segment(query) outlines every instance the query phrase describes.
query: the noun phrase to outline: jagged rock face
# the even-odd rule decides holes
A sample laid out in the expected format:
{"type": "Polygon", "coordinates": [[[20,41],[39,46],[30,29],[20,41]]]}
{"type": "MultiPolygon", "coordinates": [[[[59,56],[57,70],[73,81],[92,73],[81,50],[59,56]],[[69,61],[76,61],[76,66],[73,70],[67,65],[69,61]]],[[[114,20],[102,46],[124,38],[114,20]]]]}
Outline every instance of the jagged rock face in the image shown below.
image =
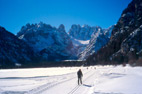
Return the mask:
{"type": "MultiPolygon", "coordinates": [[[[109,63],[111,61],[119,63],[128,62],[132,59],[128,57],[130,56],[128,55],[126,55],[126,53],[128,54],[130,50],[131,47],[132,49],[132,46],[137,45],[133,42],[136,41],[140,41],[141,38],[139,35],[140,38],[136,37],[134,38],[133,39],[131,35],[132,33],[137,31],[142,32],[140,28],[140,27],[142,24],[142,1],[140,0],[133,0],[123,12],[119,20],[112,31],[112,35],[110,40],[108,44],[103,48],[100,50],[99,50],[97,54],[94,54],[88,58],[88,61],[92,62],[96,61],[97,62],[107,62],[109,63]],[[126,43],[128,47],[125,47],[126,43]],[[138,39],[135,39],[136,38],[138,39]]],[[[135,47],[136,53],[132,53],[136,55],[138,48],[142,48],[138,46],[139,47],[135,47]]],[[[139,33],[138,33],[134,36],[138,36],[139,33]]]]}
{"type": "Polygon", "coordinates": [[[74,58],[73,53],[73,47],[72,42],[70,38],[66,32],[65,31],[64,25],[61,24],[59,27],[60,28],[56,28],[49,25],[45,24],[41,22],[42,23],[36,24],[31,24],[33,25],[28,24],[25,26],[23,26],[19,33],[17,35],[19,38],[25,40],[29,45],[33,47],[35,51],[40,53],[43,58],[47,61],[53,61],[64,60],[74,58]]]}
{"type": "Polygon", "coordinates": [[[70,30],[69,31],[69,36],[71,37],[74,47],[74,49],[79,59],[80,57],[80,53],[81,55],[82,51],[84,51],[87,45],[88,45],[92,35],[96,35],[94,34],[100,31],[98,30],[102,30],[102,28],[98,26],[93,26],[93,27],[86,25],[81,26],[79,25],[74,25],[76,24],[72,25],[70,30]]]}
{"type": "Polygon", "coordinates": [[[139,28],[142,23],[142,1],[140,0],[133,0],[123,12],[117,24],[113,30],[112,33],[111,39],[113,42],[113,38],[115,39],[121,35],[121,36],[124,35],[126,35],[122,37],[122,40],[129,36],[129,34],[133,32],[135,29],[139,28]]]}
{"type": "Polygon", "coordinates": [[[0,66],[7,67],[14,66],[18,64],[22,64],[27,63],[33,61],[33,58],[37,56],[35,54],[32,49],[32,48],[29,47],[24,41],[19,39],[14,35],[6,30],[2,27],[0,27],[0,66]]]}
{"type": "Polygon", "coordinates": [[[102,27],[95,26],[97,27],[91,27],[87,25],[83,25],[82,27],[79,25],[74,25],[76,24],[72,25],[70,30],[69,31],[69,35],[74,38],[80,40],[90,40],[91,38],[91,36],[93,32],[97,32],[98,29],[102,27]]]}
{"type": "Polygon", "coordinates": [[[79,59],[80,60],[86,60],[87,59],[89,55],[91,55],[96,52],[101,48],[106,45],[106,42],[107,44],[109,40],[111,35],[111,32],[114,26],[112,26],[107,29],[103,29],[99,28],[97,31],[98,32],[93,32],[93,34],[92,35],[89,43],[83,52],[80,54],[79,59]]]}
{"type": "Polygon", "coordinates": [[[121,47],[121,51],[120,52],[124,54],[126,54],[130,51],[135,51],[139,53],[142,49],[142,26],[141,24],[140,28],[137,29],[128,36],[128,38],[127,38],[122,42],[121,47]]]}
{"type": "Polygon", "coordinates": [[[129,35],[128,38],[127,38],[122,42],[121,47],[121,48],[118,54],[120,54],[120,53],[124,55],[126,58],[131,59],[135,59],[133,60],[137,59],[137,56],[141,56],[142,46],[142,24],[141,26],[129,35]]]}

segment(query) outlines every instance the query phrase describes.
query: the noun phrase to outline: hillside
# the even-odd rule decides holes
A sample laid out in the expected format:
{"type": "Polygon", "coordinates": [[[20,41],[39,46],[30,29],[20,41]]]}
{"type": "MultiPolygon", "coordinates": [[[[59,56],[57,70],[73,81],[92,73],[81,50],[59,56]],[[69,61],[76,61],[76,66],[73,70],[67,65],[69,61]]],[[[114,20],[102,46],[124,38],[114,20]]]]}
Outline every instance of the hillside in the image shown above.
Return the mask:
{"type": "Polygon", "coordinates": [[[110,64],[110,63],[114,64],[131,63],[139,65],[141,65],[142,56],[141,52],[142,54],[142,1],[140,0],[133,0],[123,12],[119,20],[112,31],[112,34],[110,40],[107,45],[100,50],[96,53],[90,56],[87,60],[87,62],[95,64],[110,64]]]}

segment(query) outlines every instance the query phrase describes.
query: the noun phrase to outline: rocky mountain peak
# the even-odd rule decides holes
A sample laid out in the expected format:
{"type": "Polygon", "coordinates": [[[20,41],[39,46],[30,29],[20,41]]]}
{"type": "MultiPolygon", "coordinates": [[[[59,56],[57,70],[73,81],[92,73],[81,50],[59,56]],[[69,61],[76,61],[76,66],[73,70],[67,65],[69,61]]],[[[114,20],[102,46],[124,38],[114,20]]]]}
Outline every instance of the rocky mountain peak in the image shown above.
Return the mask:
{"type": "Polygon", "coordinates": [[[58,29],[58,31],[63,32],[65,32],[65,26],[62,24],[61,24],[58,29]]]}
{"type": "Polygon", "coordinates": [[[28,24],[28,27],[27,25],[22,27],[22,28],[17,34],[18,38],[23,40],[27,42],[30,46],[34,48],[35,52],[37,52],[41,54],[41,56],[48,61],[56,61],[60,60],[71,59],[73,57],[73,53],[72,48],[73,50],[72,42],[70,38],[66,32],[65,33],[65,28],[63,24],[60,25],[59,28],[52,27],[51,25],[43,23],[38,23],[40,24],[28,24]]]}
{"type": "Polygon", "coordinates": [[[0,32],[6,31],[4,30],[6,29],[0,26],[0,32]]]}
{"type": "Polygon", "coordinates": [[[88,25],[82,25],[84,26],[77,25],[73,24],[75,25],[72,25],[70,30],[69,31],[69,35],[74,38],[80,40],[85,40],[83,41],[88,40],[92,39],[91,38],[92,33],[96,32],[96,30],[97,32],[100,27],[95,26],[97,27],[94,26],[92,27],[88,25]]]}

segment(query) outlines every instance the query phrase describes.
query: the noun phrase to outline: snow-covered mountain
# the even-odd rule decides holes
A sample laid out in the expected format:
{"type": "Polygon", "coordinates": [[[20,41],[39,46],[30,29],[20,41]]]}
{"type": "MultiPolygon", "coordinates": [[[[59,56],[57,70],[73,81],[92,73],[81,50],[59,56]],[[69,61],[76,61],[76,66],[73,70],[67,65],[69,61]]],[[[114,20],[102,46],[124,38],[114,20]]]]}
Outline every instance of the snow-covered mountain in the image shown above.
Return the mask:
{"type": "Polygon", "coordinates": [[[71,38],[74,48],[75,53],[77,56],[78,57],[81,52],[84,51],[84,50],[89,43],[90,40],[79,40],[72,37],[71,38]]]}
{"type": "Polygon", "coordinates": [[[139,65],[141,64],[142,66],[141,60],[142,62],[142,53],[141,55],[142,49],[142,0],[133,0],[123,12],[120,18],[117,23],[114,27],[112,31],[112,34],[110,40],[107,45],[96,53],[88,57],[87,62],[93,62],[106,64],[109,63],[120,63],[118,64],[125,63],[131,63],[139,65]]]}
{"type": "MultiPolygon", "coordinates": [[[[101,34],[105,34],[103,37],[106,42],[102,41],[101,40],[100,47],[94,50],[96,51],[100,48],[107,43],[108,39],[105,39],[105,37],[104,37],[106,35],[107,37],[111,34],[107,32],[107,29],[102,29],[101,27],[97,26],[91,27],[87,25],[83,25],[82,27],[79,25],[72,25],[70,30],[68,34],[66,33],[64,25],[60,25],[59,28],[56,28],[41,22],[42,23],[36,24],[27,24],[27,25],[22,27],[20,31],[20,32],[17,33],[17,35],[20,39],[24,40],[32,47],[33,47],[35,52],[39,52],[43,58],[44,59],[48,61],[54,61],[70,59],[77,59],[77,58],[80,54],[86,47],[89,43],[91,37],[92,35],[91,46],[93,43],[92,41],[101,36],[99,35],[101,34]]],[[[92,50],[88,52],[87,52],[88,50],[85,51],[88,53],[87,57],[91,52],[92,54],[92,50]]],[[[94,45],[96,45],[95,43],[94,45]]]]}
{"type": "MultiPolygon", "coordinates": [[[[100,34],[104,34],[109,35],[109,33],[105,32],[108,30],[104,29],[101,29],[101,27],[92,27],[85,25],[81,27],[84,28],[86,27],[87,28],[82,30],[80,33],[80,39],[77,39],[71,35],[66,33],[64,25],[62,24],[57,28],[47,24],[41,22],[38,24],[27,24],[27,25],[22,27],[20,31],[18,32],[16,36],[10,33],[3,28],[1,26],[1,33],[0,48],[1,46],[0,61],[3,62],[11,62],[14,64],[12,65],[21,63],[28,62],[34,63],[35,58],[36,58],[36,62],[51,61],[58,61],[65,60],[78,59],[78,57],[83,50],[84,52],[84,50],[89,43],[89,40],[91,44],[93,40],[93,38],[98,38],[100,34]],[[88,38],[92,36],[91,41],[88,38]],[[94,28],[89,30],[91,30],[92,31],[87,31],[90,29],[89,28],[94,28]],[[8,49],[9,46],[12,49],[8,49]],[[84,36],[88,37],[86,38],[86,40],[84,36]],[[88,27],[89,27],[88,30],[87,27],[88,27]],[[82,35],[82,34],[84,34],[86,35],[82,35]],[[81,32],[86,32],[84,33],[81,32]]],[[[76,30],[75,30],[71,32],[75,34],[76,32],[76,30]]],[[[92,53],[92,51],[87,52],[90,53],[92,53]]],[[[101,42],[104,43],[104,42],[105,41],[101,42]]]]}
{"type": "Polygon", "coordinates": [[[115,26],[111,26],[107,29],[97,28],[96,31],[98,32],[93,32],[93,33],[89,42],[89,43],[83,52],[80,53],[79,60],[84,60],[90,55],[91,55],[96,52],[101,48],[107,44],[110,38],[112,30],[114,27],[115,26]]]}
{"type": "Polygon", "coordinates": [[[92,39],[91,38],[91,34],[92,36],[93,32],[97,32],[99,28],[102,28],[98,26],[94,26],[92,27],[87,25],[83,25],[83,26],[73,24],[71,27],[71,29],[69,31],[69,35],[74,38],[80,40],[85,40],[83,41],[88,40],[92,39]]]}
{"type": "MultiPolygon", "coordinates": [[[[94,50],[96,51],[100,48],[107,43],[110,32],[107,32],[107,29],[101,29],[103,28],[97,26],[95,27],[91,27],[86,25],[82,26],[81,32],[80,30],[79,33],[80,37],[76,38],[71,35],[71,33],[68,34],[66,33],[64,25],[62,24],[57,28],[47,24],[41,22],[38,24],[26,24],[26,26],[23,26],[16,36],[8,32],[3,28],[1,26],[1,38],[0,45],[1,49],[0,49],[2,53],[0,53],[0,61],[3,62],[11,62],[14,64],[12,65],[26,62],[30,62],[33,63],[36,57],[36,62],[42,62],[68,60],[74,59],[78,59],[78,55],[79,56],[85,58],[94,52],[94,50]],[[103,41],[94,42],[102,38],[104,38],[105,42],[103,41]],[[10,44],[11,49],[7,50],[8,48],[10,44]],[[82,55],[84,55],[85,52],[85,57],[81,56],[82,55]],[[98,45],[99,42],[99,46],[94,46],[97,45],[98,45]],[[91,40],[89,40],[90,38],[91,36],[91,40]],[[80,54],[82,51],[82,54],[80,55],[80,54]],[[88,50],[89,47],[90,50],[88,50]],[[86,40],[85,38],[86,35],[86,40]],[[6,43],[5,45],[3,44],[6,43]],[[97,48],[92,48],[95,47],[97,48]],[[106,37],[107,35],[107,39],[106,37]]],[[[77,35],[77,31],[74,29],[73,31],[74,26],[78,26],[74,24],[70,30],[74,35],[77,35]]]]}
{"type": "Polygon", "coordinates": [[[96,52],[107,43],[111,35],[111,32],[114,26],[112,26],[107,29],[102,29],[101,27],[97,26],[93,26],[93,27],[86,25],[81,26],[79,25],[74,25],[76,24],[72,25],[70,30],[69,31],[69,35],[70,35],[74,46],[78,57],[80,61],[81,60],[85,60],[87,57],[95,52],[96,52]]]}
{"type": "Polygon", "coordinates": [[[0,67],[9,67],[20,66],[22,64],[28,63],[35,60],[33,59],[35,58],[37,54],[35,53],[34,52],[31,47],[27,46],[29,45],[27,44],[22,40],[18,39],[15,35],[7,31],[5,28],[1,27],[0,28],[0,67]]]}
{"type": "Polygon", "coordinates": [[[18,38],[26,41],[31,47],[33,47],[35,52],[39,52],[42,57],[47,61],[57,61],[62,60],[71,59],[75,58],[75,55],[73,49],[73,45],[71,40],[69,36],[65,31],[65,28],[63,24],[60,25],[59,28],[56,28],[44,23],[40,22],[39,24],[27,24],[27,25],[22,27],[21,29],[17,34],[18,38]]]}

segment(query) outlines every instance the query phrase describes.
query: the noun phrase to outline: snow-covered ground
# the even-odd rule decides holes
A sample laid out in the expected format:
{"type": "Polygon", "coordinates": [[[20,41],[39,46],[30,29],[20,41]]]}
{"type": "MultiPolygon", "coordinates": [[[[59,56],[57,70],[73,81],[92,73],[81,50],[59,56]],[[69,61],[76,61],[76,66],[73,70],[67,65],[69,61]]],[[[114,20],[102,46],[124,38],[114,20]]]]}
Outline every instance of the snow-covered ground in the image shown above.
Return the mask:
{"type": "Polygon", "coordinates": [[[128,66],[124,67],[120,66],[92,66],[87,69],[86,67],[68,67],[60,68],[61,67],[55,68],[41,68],[21,69],[5,69],[0,70],[0,94],[142,94],[142,68],[140,67],[132,67],[128,66]],[[77,85],[77,76],[76,72],[81,68],[82,69],[83,75],[83,85],[77,85]]]}

